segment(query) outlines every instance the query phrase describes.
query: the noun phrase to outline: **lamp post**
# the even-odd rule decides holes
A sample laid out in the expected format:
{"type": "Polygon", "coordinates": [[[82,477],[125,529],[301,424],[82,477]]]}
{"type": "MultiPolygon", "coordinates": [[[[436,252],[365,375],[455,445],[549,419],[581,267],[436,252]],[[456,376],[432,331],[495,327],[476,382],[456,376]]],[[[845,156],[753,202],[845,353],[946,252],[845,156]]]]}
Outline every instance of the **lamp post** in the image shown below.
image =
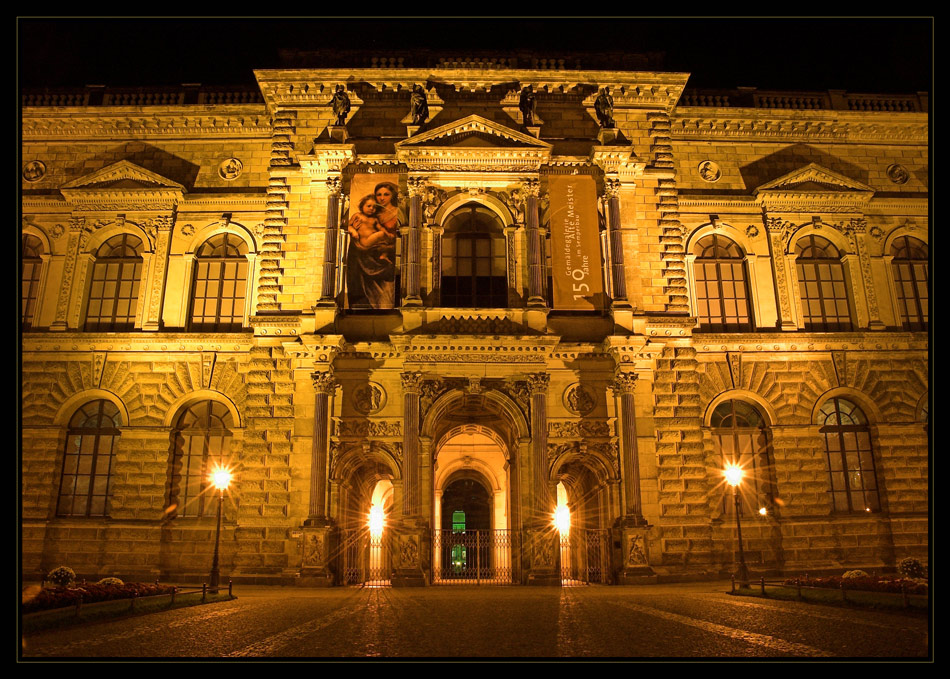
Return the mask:
{"type": "Polygon", "coordinates": [[[219,492],[215,543],[211,574],[209,591],[212,593],[217,593],[219,584],[219,554],[220,538],[224,493],[230,484],[231,474],[227,468],[218,467],[211,473],[211,481],[214,486],[219,492]]]}
{"type": "Polygon", "coordinates": [[[734,497],[739,559],[739,563],[735,575],[737,581],[741,587],[749,587],[749,573],[745,562],[744,555],[741,532],[740,513],[740,502],[739,489],[743,476],[743,471],[740,466],[733,464],[729,464],[724,471],[724,475],[727,483],[732,487],[734,497]]]}

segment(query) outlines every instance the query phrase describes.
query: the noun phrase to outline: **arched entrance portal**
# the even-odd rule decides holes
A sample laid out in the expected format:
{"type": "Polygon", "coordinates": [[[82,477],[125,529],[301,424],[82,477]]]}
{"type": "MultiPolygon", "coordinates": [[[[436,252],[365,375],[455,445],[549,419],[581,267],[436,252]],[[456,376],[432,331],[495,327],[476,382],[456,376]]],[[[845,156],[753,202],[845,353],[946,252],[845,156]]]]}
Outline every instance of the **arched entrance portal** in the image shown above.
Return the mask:
{"type": "Polygon", "coordinates": [[[470,424],[456,427],[444,434],[438,450],[434,480],[434,507],[433,574],[433,583],[511,583],[511,531],[509,511],[510,491],[509,467],[504,443],[494,431],[483,426],[470,424]]]}

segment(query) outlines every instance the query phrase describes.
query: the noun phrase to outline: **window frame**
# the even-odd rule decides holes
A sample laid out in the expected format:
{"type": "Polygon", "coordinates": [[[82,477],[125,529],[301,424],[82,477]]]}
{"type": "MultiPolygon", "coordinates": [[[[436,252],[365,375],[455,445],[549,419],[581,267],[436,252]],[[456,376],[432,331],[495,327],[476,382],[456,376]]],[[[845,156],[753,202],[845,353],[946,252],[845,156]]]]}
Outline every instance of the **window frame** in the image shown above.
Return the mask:
{"type": "Polygon", "coordinates": [[[795,264],[801,312],[801,328],[807,331],[826,332],[849,332],[854,330],[854,303],[848,280],[847,271],[839,248],[828,239],[816,234],[807,234],[798,239],[795,246],[796,251],[795,264]],[[825,257],[803,256],[807,250],[829,252],[829,248],[835,255],[825,257]],[[828,291],[826,284],[832,285],[831,292],[835,292],[834,288],[840,285],[841,296],[836,294],[829,297],[823,294],[828,291]],[[836,309],[834,317],[828,314],[827,303],[833,303],[836,309]],[[811,311],[816,302],[820,311],[820,321],[811,311]],[[817,297],[808,294],[808,287],[814,287],[817,297]],[[846,315],[842,315],[840,306],[842,300],[846,308],[846,315]],[[803,272],[813,274],[812,278],[803,277],[803,272]],[[827,281],[822,275],[823,271],[831,277],[827,281]]]}
{"type": "Polygon", "coordinates": [[[445,308],[508,308],[507,243],[503,229],[504,225],[497,215],[480,203],[466,203],[452,212],[445,223],[441,247],[440,305],[445,308]],[[479,255],[477,245],[484,240],[488,242],[488,255],[479,255]],[[460,243],[470,243],[471,254],[459,256],[460,243]],[[479,264],[487,262],[488,276],[478,276],[479,264]],[[497,260],[505,261],[502,273],[494,274],[494,268],[497,260]],[[471,272],[467,275],[458,274],[461,262],[467,264],[471,272]],[[492,220],[492,224],[483,224],[476,218],[479,212],[492,220]],[[470,282],[468,291],[461,292],[460,280],[470,282]],[[457,272],[451,275],[447,274],[449,270],[457,272]],[[469,218],[465,219],[464,212],[468,212],[469,218]],[[486,287],[488,292],[479,292],[486,287]]]}
{"type": "Polygon", "coordinates": [[[116,459],[115,448],[120,435],[119,408],[106,398],[85,402],[75,410],[68,424],[55,511],[57,518],[107,518],[109,514],[112,489],[112,480],[116,459]],[[86,443],[91,435],[92,442],[88,473],[81,472],[86,443]],[[102,512],[92,512],[94,497],[102,497],[102,512]],[[105,477],[105,492],[96,493],[97,477],[105,477]],[[81,478],[88,478],[86,492],[76,493],[81,478]],[[85,496],[85,508],[80,512],[75,511],[77,499],[85,496]],[[105,475],[99,472],[102,456],[108,457],[105,475]],[[100,451],[100,444],[108,437],[108,452],[100,451]],[[69,511],[64,511],[63,504],[64,498],[71,498],[69,511]],[[96,427],[84,426],[93,416],[97,418],[96,427]],[[68,478],[72,478],[72,493],[65,493],[68,478]],[[103,426],[105,419],[111,420],[112,427],[103,426]],[[67,471],[75,459],[74,471],[67,471]]]}
{"type": "Polygon", "coordinates": [[[136,329],[139,311],[139,299],[144,289],[145,259],[143,255],[146,243],[138,236],[126,231],[106,239],[97,249],[93,258],[86,297],[83,329],[87,332],[124,332],[136,329]],[[107,246],[113,252],[120,248],[131,248],[135,255],[110,256],[102,253],[107,246]],[[122,300],[128,300],[129,310],[120,321],[117,312],[122,300]],[[111,299],[113,310],[110,316],[102,316],[102,306],[111,299]],[[104,292],[110,284],[115,285],[115,293],[109,298],[104,292]],[[129,283],[130,288],[128,296],[121,296],[122,288],[124,283],[129,283]],[[93,305],[98,302],[100,306],[96,316],[90,317],[93,305]],[[118,275],[114,278],[109,276],[110,267],[118,267],[118,275]],[[104,294],[96,296],[96,288],[101,282],[104,294]],[[124,276],[128,266],[132,266],[131,275],[124,276]],[[104,274],[102,278],[96,278],[100,272],[104,274]],[[133,238],[137,245],[131,243],[133,238]],[[95,321],[90,318],[100,319],[95,321]]]}
{"type": "Polygon", "coordinates": [[[252,267],[248,256],[249,248],[245,240],[236,234],[229,232],[222,232],[206,238],[195,251],[187,319],[187,331],[192,332],[242,332],[246,326],[249,281],[252,267]],[[214,305],[214,320],[210,322],[195,322],[195,309],[200,300],[206,305],[210,300],[214,305]],[[225,286],[228,282],[234,285],[234,294],[228,298],[233,306],[230,321],[221,322],[221,311],[225,298],[225,286]],[[218,292],[216,296],[197,296],[200,282],[208,284],[216,281],[218,292]],[[233,247],[237,254],[220,256],[201,254],[206,248],[217,249],[222,246],[226,254],[233,247]],[[206,265],[209,270],[217,263],[219,272],[216,278],[211,277],[201,278],[203,269],[206,265]],[[238,276],[225,277],[229,264],[235,265],[239,274],[243,268],[243,284],[238,276]],[[222,240],[220,244],[213,243],[218,239],[222,240]]]}
{"type": "Polygon", "coordinates": [[[880,513],[882,508],[871,434],[866,415],[860,406],[847,398],[836,396],[828,399],[819,410],[819,431],[823,437],[829,476],[829,488],[832,510],[835,514],[856,515],[867,513],[880,513]],[[857,424],[842,424],[841,402],[851,405],[852,409],[847,414],[851,420],[856,412],[860,415],[861,422],[857,424]],[[855,491],[852,486],[855,478],[861,479],[862,508],[855,508],[853,501],[855,491]],[[864,438],[866,446],[855,445],[853,450],[846,445],[852,441],[857,442],[864,438]],[[857,469],[852,469],[850,454],[855,455],[858,462],[857,469]],[[865,483],[869,472],[874,487],[869,490],[865,483]],[[846,500],[846,509],[839,501],[839,494],[846,500]],[[836,420],[832,425],[827,423],[833,414],[836,420]],[[870,491],[874,500],[869,504],[867,499],[870,491]],[[869,469],[865,466],[864,461],[869,461],[869,469]],[[853,438],[845,434],[854,434],[853,438]],[[828,410],[830,404],[833,412],[828,410]],[[836,444],[835,450],[831,444],[836,444]]]}
{"type": "MultiPolygon", "coordinates": [[[[774,512],[775,485],[772,479],[774,461],[771,440],[771,429],[765,416],[757,405],[740,398],[727,398],[716,405],[710,416],[709,428],[720,471],[725,470],[727,464],[738,464],[744,471],[742,484],[738,488],[740,495],[740,517],[757,515],[762,506],[769,512],[774,512]],[[746,418],[747,411],[753,412],[758,419],[758,425],[737,426],[739,416],[746,418]],[[731,450],[728,454],[722,443],[724,436],[731,438],[731,450]],[[728,427],[721,424],[728,416],[732,422],[728,427]],[[747,451],[740,440],[745,438],[749,444],[747,451]],[[720,415],[725,407],[731,412],[726,416],[720,415]],[[741,404],[743,412],[737,410],[737,404],[741,404]],[[743,462],[747,458],[751,461],[751,465],[743,462]],[[716,417],[721,418],[717,424],[716,417]]],[[[723,493],[722,504],[723,515],[734,516],[735,504],[731,490],[723,493]]]]}
{"type": "Polygon", "coordinates": [[[714,233],[705,235],[698,239],[693,247],[695,254],[693,261],[694,298],[698,327],[697,332],[752,332],[755,328],[750,280],[745,253],[736,241],[722,234],[714,233]],[[724,266],[729,266],[733,275],[729,281],[736,291],[735,295],[727,297],[724,290],[726,281],[723,275],[724,266]],[[700,295],[700,288],[708,289],[708,284],[715,281],[718,294],[716,298],[700,295]],[[719,306],[718,322],[712,322],[713,317],[709,310],[711,301],[717,301],[719,306]],[[727,308],[730,303],[734,305],[736,322],[728,322],[727,308]],[[706,266],[714,266],[715,278],[710,278],[706,276],[706,266]],[[745,305],[744,321],[740,315],[739,307],[745,305]],[[708,311],[705,315],[700,311],[704,302],[708,311]],[[711,248],[714,254],[712,257],[704,256],[711,248]],[[735,256],[726,256],[730,250],[735,250],[735,256]],[[736,278],[737,273],[741,277],[741,281],[736,278]],[[742,296],[738,296],[740,287],[742,296]],[[708,322],[703,323],[704,317],[708,322]]]}
{"type": "Polygon", "coordinates": [[[890,247],[891,259],[891,273],[894,280],[897,305],[896,310],[899,323],[904,330],[913,331],[925,331],[929,329],[929,246],[921,240],[905,234],[894,239],[890,247]],[[908,255],[921,248],[925,250],[921,257],[901,256],[905,251],[908,255]],[[919,286],[922,282],[927,297],[921,298],[919,286]],[[912,296],[905,295],[907,288],[905,283],[909,283],[913,292],[912,296]],[[913,316],[909,312],[909,303],[913,303],[915,310],[913,316]],[[919,280],[917,275],[921,273],[923,281],[919,280]]]}
{"type": "Polygon", "coordinates": [[[30,233],[23,233],[22,240],[20,269],[21,295],[21,311],[20,318],[22,330],[32,330],[36,325],[41,300],[40,291],[42,282],[45,247],[43,241],[35,235],[30,233]],[[26,275],[28,267],[30,274],[28,279],[26,275]],[[30,242],[35,240],[35,246],[30,242]]]}
{"type": "Polygon", "coordinates": [[[171,434],[171,448],[169,458],[169,469],[168,490],[166,499],[167,515],[171,518],[201,519],[214,514],[216,507],[212,493],[207,492],[213,487],[209,477],[212,465],[216,462],[225,466],[229,465],[231,457],[231,446],[235,437],[235,426],[230,409],[222,402],[211,399],[202,399],[182,407],[176,418],[171,434]],[[206,407],[207,427],[193,426],[196,422],[200,424],[201,415],[198,411],[201,407],[206,407]],[[217,454],[210,451],[213,436],[220,440],[217,454]],[[193,453],[196,441],[200,444],[200,454],[193,453]],[[185,421],[189,414],[194,415],[194,420],[186,425],[185,421]],[[222,423],[221,427],[212,427],[214,418],[222,423]],[[192,432],[186,439],[186,432],[192,432]]]}

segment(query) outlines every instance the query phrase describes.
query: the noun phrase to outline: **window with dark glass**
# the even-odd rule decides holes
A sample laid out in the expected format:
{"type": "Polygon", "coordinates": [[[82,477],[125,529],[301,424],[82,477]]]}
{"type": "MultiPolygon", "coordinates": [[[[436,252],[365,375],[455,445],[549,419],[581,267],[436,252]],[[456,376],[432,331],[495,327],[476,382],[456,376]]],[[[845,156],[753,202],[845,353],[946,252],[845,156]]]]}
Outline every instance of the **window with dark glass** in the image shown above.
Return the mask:
{"type": "Polygon", "coordinates": [[[21,319],[23,329],[28,329],[33,326],[39,287],[43,248],[40,239],[32,235],[25,234],[22,241],[21,278],[21,319]]]}
{"type": "Polygon", "coordinates": [[[204,242],[196,253],[195,272],[192,290],[192,302],[189,329],[195,331],[227,332],[241,330],[243,326],[248,273],[247,244],[235,234],[221,233],[204,242]]]}
{"type": "Polygon", "coordinates": [[[696,301],[699,330],[714,332],[752,331],[752,323],[743,253],[737,244],[724,236],[713,234],[700,239],[695,246],[694,270],[696,286],[696,301]]]}
{"type": "Polygon", "coordinates": [[[173,446],[170,475],[169,512],[181,517],[199,517],[215,514],[214,494],[210,490],[211,486],[210,475],[218,465],[227,466],[230,459],[230,452],[232,419],[229,411],[223,404],[212,401],[204,401],[191,405],[180,415],[173,433],[173,446]]]}
{"type": "Polygon", "coordinates": [[[111,479],[114,469],[114,450],[119,434],[119,410],[113,403],[105,400],[98,400],[86,404],[78,409],[69,422],[57,508],[57,516],[86,517],[107,516],[111,479]]]}
{"type": "Polygon", "coordinates": [[[880,510],[879,496],[869,430],[865,415],[855,403],[839,398],[831,398],[820,409],[819,419],[827,453],[830,478],[830,489],[835,512],[846,513],[875,512],[880,510]]]}
{"type": "MultiPolygon", "coordinates": [[[[718,405],[711,416],[710,425],[721,471],[736,464],[743,470],[743,479],[740,488],[740,511],[745,515],[758,512],[761,507],[768,509],[772,505],[773,495],[771,476],[772,472],[769,451],[768,429],[765,420],[755,407],[743,401],[731,400],[718,405]]],[[[723,498],[723,511],[727,514],[733,513],[735,504],[730,490],[723,498]]]]}
{"type": "Polygon", "coordinates": [[[130,234],[120,234],[109,239],[98,249],[93,267],[91,284],[87,307],[85,327],[86,331],[123,331],[133,329],[135,320],[143,266],[141,240],[130,234]]]}
{"type": "Polygon", "coordinates": [[[891,249],[893,273],[897,289],[898,309],[903,327],[907,330],[927,330],[929,325],[929,291],[928,248],[926,244],[918,239],[906,236],[895,239],[891,249]]]}
{"type": "Polygon", "coordinates": [[[443,242],[441,292],[441,304],[446,307],[502,308],[507,306],[506,250],[502,223],[490,210],[479,205],[470,204],[458,209],[446,222],[443,242]]]}
{"type": "Polygon", "coordinates": [[[830,331],[847,331],[852,329],[849,303],[844,268],[839,252],[831,242],[819,236],[809,235],[799,240],[796,246],[797,258],[797,267],[803,314],[803,327],[807,330],[830,331]]]}

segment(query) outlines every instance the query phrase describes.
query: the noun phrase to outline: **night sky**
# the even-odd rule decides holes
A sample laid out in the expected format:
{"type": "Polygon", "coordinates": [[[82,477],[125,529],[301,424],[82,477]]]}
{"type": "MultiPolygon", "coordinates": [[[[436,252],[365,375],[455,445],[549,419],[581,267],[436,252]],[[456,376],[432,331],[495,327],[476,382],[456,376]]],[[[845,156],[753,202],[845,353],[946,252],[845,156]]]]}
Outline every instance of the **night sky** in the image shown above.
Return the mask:
{"type": "Polygon", "coordinates": [[[176,85],[185,82],[219,85],[254,84],[252,69],[281,67],[277,50],[331,48],[385,53],[387,49],[442,48],[457,54],[467,49],[494,50],[502,57],[510,49],[585,53],[602,51],[665,52],[665,70],[692,73],[689,86],[712,88],[757,87],[761,89],[814,90],[838,89],[870,93],[907,93],[932,90],[933,21],[929,18],[841,19],[818,18],[586,19],[362,19],[265,19],[146,19],[54,18],[17,19],[19,84],[22,88],[82,86],[88,84],[119,86],[176,85]]]}

